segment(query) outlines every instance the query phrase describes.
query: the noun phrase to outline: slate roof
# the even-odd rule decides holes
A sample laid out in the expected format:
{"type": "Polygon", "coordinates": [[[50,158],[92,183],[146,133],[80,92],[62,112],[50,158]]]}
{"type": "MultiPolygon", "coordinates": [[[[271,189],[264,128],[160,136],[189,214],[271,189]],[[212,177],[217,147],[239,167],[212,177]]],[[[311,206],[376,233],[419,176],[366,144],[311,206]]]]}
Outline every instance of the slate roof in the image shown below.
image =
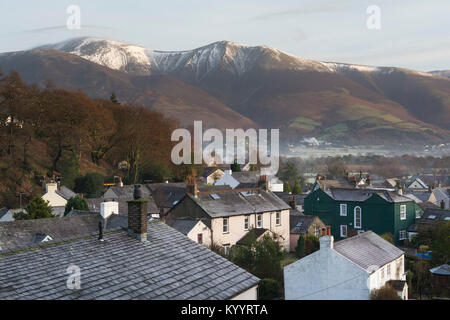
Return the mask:
{"type": "MultiPolygon", "coordinates": [[[[3,250],[1,252],[28,248],[35,245],[34,240],[37,234],[43,234],[48,235],[56,242],[96,233],[98,233],[98,226],[101,216],[98,214],[83,215],[70,217],[37,219],[33,220],[19,220],[0,223],[0,246],[3,250]]],[[[111,215],[104,224],[104,230],[111,230],[126,226],[128,225],[127,216],[111,215]]]]}
{"type": "Polygon", "coordinates": [[[215,299],[220,300],[229,299],[257,285],[259,279],[203,246],[192,241],[185,236],[163,223],[153,223],[148,226],[148,245],[129,236],[125,231],[117,230],[104,234],[104,242],[99,241],[93,236],[54,245],[41,245],[39,249],[17,253],[0,257],[0,282],[2,286],[0,293],[0,299],[83,300],[168,300],[215,299]],[[69,265],[79,266],[81,273],[81,290],[72,290],[67,288],[68,275],[67,270],[69,265]]]}
{"type": "Polygon", "coordinates": [[[183,183],[160,183],[148,184],[147,187],[151,190],[153,199],[154,199],[157,206],[167,208],[171,208],[179,201],[183,198],[186,193],[186,183],[182,182],[183,183]]]}
{"type": "Polygon", "coordinates": [[[201,177],[206,178],[215,172],[215,171],[220,170],[223,172],[224,168],[216,167],[204,167],[202,172],[201,177]]]}
{"type": "Polygon", "coordinates": [[[340,201],[348,201],[363,202],[365,201],[375,194],[379,195],[382,198],[388,202],[394,203],[397,202],[408,202],[413,201],[412,199],[402,195],[399,195],[395,192],[382,189],[357,189],[335,188],[330,188],[326,193],[335,200],[340,201]]]}
{"type": "Polygon", "coordinates": [[[71,198],[76,196],[77,194],[65,186],[58,186],[58,188],[56,191],[57,194],[61,196],[65,199],[68,200],[71,198]]]}
{"type": "Polygon", "coordinates": [[[290,233],[293,234],[303,234],[307,233],[309,228],[314,221],[316,217],[314,216],[296,215],[292,215],[291,213],[290,218],[290,226],[291,228],[290,233]]]}
{"type": "Polygon", "coordinates": [[[407,188],[409,188],[411,184],[415,182],[416,180],[423,189],[427,189],[429,187],[417,176],[413,176],[409,182],[407,184],[407,188]]]}
{"type": "Polygon", "coordinates": [[[236,242],[236,244],[241,245],[249,245],[252,241],[257,240],[262,236],[269,230],[264,228],[254,228],[249,231],[240,239],[236,242]]]}
{"type": "Polygon", "coordinates": [[[210,195],[214,192],[208,193],[199,193],[197,198],[189,194],[187,196],[200,206],[211,218],[223,217],[259,213],[272,211],[287,210],[291,208],[287,204],[271,192],[258,189],[259,190],[254,190],[254,194],[244,197],[240,191],[231,191],[217,192],[219,199],[215,199],[210,195]]]}
{"type": "Polygon", "coordinates": [[[361,234],[334,243],[334,250],[341,254],[368,272],[375,270],[400,257],[405,253],[373,232],[372,231],[368,231],[361,234]],[[371,270],[371,266],[375,266],[378,268],[371,270]]]}
{"type": "Polygon", "coordinates": [[[408,194],[413,196],[419,199],[423,202],[427,202],[429,199],[432,193],[427,191],[426,192],[422,191],[423,192],[418,191],[414,192],[415,191],[408,191],[408,194]]]}
{"type": "Polygon", "coordinates": [[[450,221],[450,210],[448,209],[433,209],[427,208],[424,212],[421,218],[417,222],[417,223],[424,224],[429,224],[439,222],[443,223],[444,222],[450,221]],[[430,220],[430,216],[435,216],[435,218],[431,219],[430,220]]]}
{"type": "MultiPolygon", "coordinates": [[[[100,210],[101,203],[105,201],[106,200],[112,200],[114,199],[98,198],[87,198],[85,199],[88,205],[89,210],[95,212],[99,212],[100,210]]],[[[126,201],[133,200],[133,197],[129,198],[126,198],[122,197],[124,198],[115,198],[114,200],[118,202],[119,209],[119,213],[125,215],[129,214],[128,213],[128,202],[126,201]]],[[[144,199],[148,201],[147,204],[147,213],[150,214],[158,214],[159,210],[156,204],[154,199],[150,196],[150,197],[144,199]]]]}
{"type": "Polygon", "coordinates": [[[168,221],[168,224],[173,228],[179,232],[185,235],[187,235],[194,227],[200,221],[196,219],[183,218],[179,218],[181,219],[176,219],[168,221]]]}
{"type": "Polygon", "coordinates": [[[339,188],[353,188],[353,185],[345,179],[333,180],[329,180],[323,179],[317,180],[316,178],[316,181],[314,185],[313,190],[318,186],[320,188],[325,191],[332,187],[339,188]]]}
{"type": "Polygon", "coordinates": [[[430,272],[434,274],[443,275],[445,275],[450,276],[450,266],[447,264],[443,264],[443,265],[430,269],[430,272]]]}
{"type": "Polygon", "coordinates": [[[8,213],[9,209],[5,208],[1,208],[0,211],[0,219],[5,215],[8,213]]]}

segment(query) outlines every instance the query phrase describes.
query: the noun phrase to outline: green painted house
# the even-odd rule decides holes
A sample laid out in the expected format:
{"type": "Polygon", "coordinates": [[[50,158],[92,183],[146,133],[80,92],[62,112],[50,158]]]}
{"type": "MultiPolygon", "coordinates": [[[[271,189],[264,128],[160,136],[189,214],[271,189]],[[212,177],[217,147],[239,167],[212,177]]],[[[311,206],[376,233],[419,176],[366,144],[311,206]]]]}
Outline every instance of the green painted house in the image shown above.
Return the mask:
{"type": "Polygon", "coordinates": [[[317,216],[327,225],[331,226],[331,232],[335,239],[341,239],[361,232],[370,230],[380,235],[386,233],[391,233],[394,237],[395,243],[400,245],[407,237],[406,230],[410,225],[415,223],[416,218],[420,218],[421,212],[418,211],[418,207],[412,199],[392,191],[385,190],[363,189],[330,188],[326,191],[318,189],[309,194],[304,201],[304,211],[305,215],[313,215],[317,216]]]}

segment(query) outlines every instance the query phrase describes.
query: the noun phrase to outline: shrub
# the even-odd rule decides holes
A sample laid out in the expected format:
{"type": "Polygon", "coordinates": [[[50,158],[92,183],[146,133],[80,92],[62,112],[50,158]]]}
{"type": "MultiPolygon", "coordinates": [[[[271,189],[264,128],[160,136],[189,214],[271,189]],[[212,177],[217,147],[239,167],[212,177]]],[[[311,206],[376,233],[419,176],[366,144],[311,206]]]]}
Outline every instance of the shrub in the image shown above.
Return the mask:
{"type": "Polygon", "coordinates": [[[266,278],[262,279],[258,287],[258,299],[263,300],[270,300],[274,299],[279,298],[280,294],[280,283],[274,279],[266,278]]]}
{"type": "Polygon", "coordinates": [[[370,297],[371,300],[401,300],[401,297],[398,295],[396,290],[390,286],[386,285],[382,287],[381,288],[372,290],[370,297]]]}
{"type": "Polygon", "coordinates": [[[84,199],[77,195],[77,196],[70,198],[67,203],[65,207],[64,215],[67,215],[72,209],[85,211],[89,211],[88,205],[84,199]]]}
{"type": "Polygon", "coordinates": [[[300,235],[298,241],[297,240],[297,245],[295,249],[296,253],[296,255],[300,258],[302,258],[305,254],[305,240],[303,236],[304,235],[300,235]]]}

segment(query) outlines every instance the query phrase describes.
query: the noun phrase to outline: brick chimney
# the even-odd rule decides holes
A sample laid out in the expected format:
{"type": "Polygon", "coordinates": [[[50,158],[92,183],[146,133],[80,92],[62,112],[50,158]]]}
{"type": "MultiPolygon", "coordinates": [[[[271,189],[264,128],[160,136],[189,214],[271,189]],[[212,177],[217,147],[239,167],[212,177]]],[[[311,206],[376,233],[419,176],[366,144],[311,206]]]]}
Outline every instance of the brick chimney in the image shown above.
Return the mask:
{"type": "Polygon", "coordinates": [[[356,189],[357,183],[356,176],[353,176],[352,179],[352,184],[356,189]]]}
{"type": "Polygon", "coordinates": [[[135,184],[134,200],[128,201],[128,232],[134,237],[143,242],[147,242],[147,206],[148,200],[141,200],[141,193],[138,186],[135,184]]]}
{"type": "Polygon", "coordinates": [[[370,186],[372,181],[371,182],[371,178],[370,175],[367,175],[366,182],[366,184],[370,186]]]}
{"type": "Polygon", "coordinates": [[[198,196],[198,186],[195,178],[191,177],[188,181],[187,188],[186,192],[189,194],[193,195],[196,199],[198,196]]]}
{"type": "Polygon", "coordinates": [[[261,175],[259,179],[258,186],[260,188],[267,192],[269,190],[269,186],[267,176],[265,175],[261,175]]]}
{"type": "Polygon", "coordinates": [[[293,209],[297,209],[297,206],[295,196],[291,196],[291,198],[289,202],[290,207],[293,209]]]}

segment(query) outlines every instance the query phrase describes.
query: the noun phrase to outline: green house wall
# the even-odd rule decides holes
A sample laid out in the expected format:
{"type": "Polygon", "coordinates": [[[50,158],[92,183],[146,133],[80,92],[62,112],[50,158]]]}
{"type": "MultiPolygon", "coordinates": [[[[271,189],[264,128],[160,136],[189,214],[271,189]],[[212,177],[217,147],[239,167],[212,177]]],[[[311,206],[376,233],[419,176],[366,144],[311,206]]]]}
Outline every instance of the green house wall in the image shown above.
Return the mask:
{"type": "Polygon", "coordinates": [[[409,225],[415,223],[415,216],[416,204],[412,201],[400,203],[391,203],[376,194],[372,196],[364,202],[352,201],[337,201],[333,199],[321,189],[317,189],[305,198],[304,203],[304,211],[306,215],[316,215],[327,225],[331,226],[331,232],[335,239],[342,239],[340,235],[340,225],[347,225],[347,230],[354,229],[354,213],[355,207],[360,207],[362,212],[361,219],[361,228],[356,230],[372,231],[380,235],[386,233],[390,233],[394,236],[394,240],[396,244],[402,243],[399,240],[399,231],[407,229],[409,225]],[[400,205],[406,205],[406,220],[400,220],[400,205]],[[340,204],[347,204],[347,216],[340,216],[340,204]]]}

